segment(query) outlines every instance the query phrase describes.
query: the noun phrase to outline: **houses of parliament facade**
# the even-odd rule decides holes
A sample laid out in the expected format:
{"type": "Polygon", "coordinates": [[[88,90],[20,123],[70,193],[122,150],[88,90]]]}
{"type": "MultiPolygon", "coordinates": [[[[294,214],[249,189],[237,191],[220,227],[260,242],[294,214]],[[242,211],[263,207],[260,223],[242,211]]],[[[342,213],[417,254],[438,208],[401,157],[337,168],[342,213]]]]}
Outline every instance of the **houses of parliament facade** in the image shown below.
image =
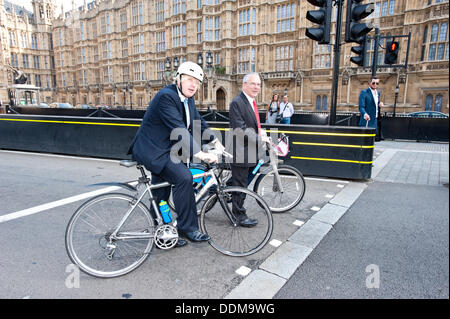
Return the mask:
{"type": "MultiPolygon", "coordinates": [[[[56,15],[57,8],[53,0],[32,0],[33,12],[5,0],[0,0],[0,67],[0,101],[8,103],[7,87],[13,83],[13,69],[19,69],[28,75],[28,83],[41,88],[41,102],[67,102],[72,104],[119,105],[134,109],[145,109],[152,98],[161,88],[171,82],[177,65],[188,60],[201,64],[207,76],[195,97],[198,108],[226,110],[233,97],[240,92],[244,73],[258,72],[262,80],[261,94],[256,98],[260,108],[266,107],[274,93],[287,93],[296,110],[311,111],[329,111],[331,104],[333,65],[333,46],[336,21],[336,10],[332,14],[331,45],[320,45],[305,36],[305,30],[313,25],[306,18],[307,11],[315,8],[306,1],[278,0],[86,0],[81,7],[56,15]]],[[[408,63],[406,67],[382,67],[377,70],[385,112],[393,112],[395,89],[398,84],[397,113],[407,113],[427,109],[449,113],[449,0],[367,0],[363,3],[373,3],[375,11],[364,20],[379,28],[380,35],[411,35],[409,53],[407,58],[408,37],[398,38],[400,49],[398,64],[408,63]]],[[[342,43],[336,111],[358,111],[358,98],[361,90],[367,88],[372,74],[370,66],[373,60],[374,46],[368,45],[365,68],[350,62],[352,43],[342,43]]],[[[382,36],[377,57],[379,64],[383,64],[385,40],[382,36]]],[[[345,22],[345,2],[342,16],[345,22]]]]}

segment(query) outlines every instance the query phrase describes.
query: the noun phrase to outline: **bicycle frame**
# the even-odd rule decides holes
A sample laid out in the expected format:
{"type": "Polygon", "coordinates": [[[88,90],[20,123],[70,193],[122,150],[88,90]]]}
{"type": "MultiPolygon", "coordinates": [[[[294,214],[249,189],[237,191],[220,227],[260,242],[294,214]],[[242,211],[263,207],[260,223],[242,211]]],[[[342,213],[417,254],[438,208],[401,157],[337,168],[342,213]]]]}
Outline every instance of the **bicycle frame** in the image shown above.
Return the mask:
{"type": "Polygon", "coordinates": [[[158,225],[161,225],[163,222],[163,220],[156,203],[153,198],[151,190],[169,186],[172,184],[165,182],[154,185],[146,184],[146,189],[142,193],[137,200],[122,218],[118,225],[115,229],[110,236],[115,239],[119,240],[134,239],[142,239],[149,238],[153,237],[153,234],[144,235],[141,233],[122,233],[122,234],[127,234],[127,236],[117,236],[117,234],[129,216],[141,201],[144,196],[148,193],[151,199],[152,205],[157,216],[158,225]]]}
{"type": "MultiPolygon", "coordinates": [[[[267,145],[269,149],[269,160],[270,158],[269,166],[262,171],[262,173],[269,171],[270,171],[270,166],[274,172],[276,179],[276,183],[278,184],[281,193],[284,193],[284,190],[282,182],[278,172],[278,159],[271,143],[267,143],[267,145]]],[[[256,176],[256,174],[262,170],[260,166],[258,169],[249,181],[249,185],[256,176]]]]}
{"type": "MultiPolygon", "coordinates": [[[[116,240],[141,239],[151,238],[155,235],[149,233],[149,234],[138,233],[128,232],[120,233],[120,236],[118,235],[119,231],[126,221],[130,215],[142,200],[145,195],[149,194],[151,201],[152,206],[157,216],[156,218],[159,226],[163,224],[163,220],[156,202],[155,201],[151,190],[160,188],[165,187],[171,186],[171,184],[167,182],[160,183],[155,185],[152,185],[147,182],[143,182],[146,184],[146,188],[139,196],[134,204],[130,208],[123,217],[115,229],[111,234],[110,237],[116,240]]],[[[195,201],[198,202],[213,185],[220,185],[213,169],[211,169],[204,173],[194,175],[192,179],[211,177],[208,181],[200,190],[195,197],[195,201]]],[[[232,214],[227,206],[222,203],[223,199],[218,196],[222,206],[225,212],[231,223],[236,224],[235,218],[233,218],[232,214]]]]}
{"type": "MultiPolygon", "coordinates": [[[[220,184],[216,175],[213,169],[211,169],[207,171],[207,172],[194,175],[193,174],[193,179],[211,177],[208,182],[204,185],[203,186],[197,194],[195,198],[196,203],[201,199],[210,188],[214,185],[220,186],[220,184]]],[[[220,193],[217,194],[220,203],[227,216],[231,223],[235,226],[237,226],[237,222],[232,213],[232,212],[229,211],[229,207],[223,201],[223,197],[220,196],[220,193]]]]}

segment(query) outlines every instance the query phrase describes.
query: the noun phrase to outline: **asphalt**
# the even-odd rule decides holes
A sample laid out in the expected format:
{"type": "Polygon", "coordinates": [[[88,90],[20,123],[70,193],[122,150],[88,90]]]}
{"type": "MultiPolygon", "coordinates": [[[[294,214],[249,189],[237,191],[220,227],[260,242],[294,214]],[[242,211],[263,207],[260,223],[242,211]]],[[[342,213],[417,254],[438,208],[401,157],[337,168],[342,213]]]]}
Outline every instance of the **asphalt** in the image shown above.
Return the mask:
{"type": "Polygon", "coordinates": [[[367,298],[432,299],[449,298],[449,143],[423,143],[399,141],[382,141],[375,144],[372,179],[364,181],[352,181],[293,234],[270,256],[225,297],[230,299],[263,298],[290,299],[315,298],[367,298]]]}
{"type": "Polygon", "coordinates": [[[97,279],[84,274],[77,274],[79,287],[71,287],[72,269],[64,247],[64,235],[66,226],[75,209],[95,191],[106,191],[104,186],[91,187],[91,184],[108,181],[129,181],[136,177],[136,171],[119,166],[116,161],[19,152],[0,151],[0,204],[0,241],[2,245],[0,256],[0,298],[106,298],[219,299],[268,298],[289,299],[314,298],[449,298],[449,228],[448,215],[449,143],[423,143],[396,141],[382,141],[375,144],[372,179],[359,181],[307,178],[307,192],[299,206],[287,213],[274,215],[274,233],[270,244],[255,255],[233,258],[220,254],[207,245],[193,245],[168,251],[155,251],[141,267],[126,276],[108,280],[97,279]]]}

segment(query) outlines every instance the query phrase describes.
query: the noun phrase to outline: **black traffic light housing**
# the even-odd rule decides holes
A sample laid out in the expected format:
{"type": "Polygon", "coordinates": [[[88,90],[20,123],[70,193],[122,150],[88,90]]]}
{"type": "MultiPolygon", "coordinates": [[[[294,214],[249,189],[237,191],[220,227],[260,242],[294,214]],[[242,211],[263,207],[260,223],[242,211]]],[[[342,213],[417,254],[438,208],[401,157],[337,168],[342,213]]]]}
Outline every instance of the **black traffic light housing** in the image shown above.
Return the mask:
{"type": "Polygon", "coordinates": [[[345,42],[357,42],[358,44],[358,39],[363,36],[369,32],[373,29],[372,23],[363,23],[359,21],[363,19],[370,15],[374,11],[374,7],[373,3],[365,4],[361,4],[362,0],[347,0],[346,30],[345,31],[345,42]]]}
{"type": "Polygon", "coordinates": [[[365,35],[359,38],[358,38],[356,42],[361,45],[350,48],[352,52],[357,54],[357,56],[351,57],[350,60],[351,62],[356,64],[359,66],[364,66],[365,59],[366,53],[366,48],[367,36],[365,35]]]}
{"type": "Polygon", "coordinates": [[[306,36],[313,40],[318,41],[319,44],[329,44],[330,42],[331,12],[332,14],[332,0],[306,0],[315,6],[321,7],[319,10],[313,10],[307,11],[306,18],[311,22],[319,24],[319,27],[306,28],[306,36]]]}
{"type": "Polygon", "coordinates": [[[399,42],[396,41],[386,42],[386,47],[384,63],[387,64],[391,65],[392,64],[396,64],[398,59],[399,42]]]}

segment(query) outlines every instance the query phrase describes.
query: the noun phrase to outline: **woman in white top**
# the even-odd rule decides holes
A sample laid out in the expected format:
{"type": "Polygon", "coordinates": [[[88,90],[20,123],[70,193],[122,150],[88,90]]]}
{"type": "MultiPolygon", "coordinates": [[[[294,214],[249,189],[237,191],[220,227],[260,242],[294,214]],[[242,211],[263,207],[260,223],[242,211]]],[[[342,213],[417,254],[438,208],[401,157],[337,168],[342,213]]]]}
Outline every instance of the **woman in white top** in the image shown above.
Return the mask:
{"type": "Polygon", "coordinates": [[[268,108],[266,116],[266,123],[271,124],[276,124],[276,120],[279,110],[279,96],[276,92],[275,94],[273,94],[272,98],[268,106],[268,108]]]}

